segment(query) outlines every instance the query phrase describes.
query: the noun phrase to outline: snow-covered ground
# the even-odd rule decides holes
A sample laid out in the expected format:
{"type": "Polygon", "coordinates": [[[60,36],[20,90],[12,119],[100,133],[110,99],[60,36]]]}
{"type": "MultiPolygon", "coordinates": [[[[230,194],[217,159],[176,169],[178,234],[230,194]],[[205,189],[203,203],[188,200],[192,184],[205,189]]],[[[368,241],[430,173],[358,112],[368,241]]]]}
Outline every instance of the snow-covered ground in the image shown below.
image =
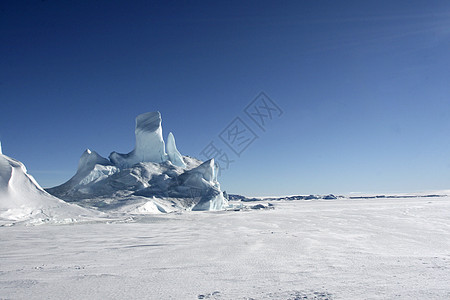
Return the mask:
{"type": "Polygon", "coordinates": [[[0,298],[11,299],[220,299],[450,299],[450,197],[431,198],[283,201],[274,202],[275,209],[269,210],[176,213],[135,217],[124,221],[57,225],[0,227],[0,298]]]}

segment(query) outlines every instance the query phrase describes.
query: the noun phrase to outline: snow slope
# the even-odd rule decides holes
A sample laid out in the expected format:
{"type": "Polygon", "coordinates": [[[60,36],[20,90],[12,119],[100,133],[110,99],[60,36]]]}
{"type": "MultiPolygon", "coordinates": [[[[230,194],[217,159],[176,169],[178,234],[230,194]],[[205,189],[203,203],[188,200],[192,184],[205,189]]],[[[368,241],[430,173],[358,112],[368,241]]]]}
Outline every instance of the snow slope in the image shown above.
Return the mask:
{"type": "Polygon", "coordinates": [[[377,199],[290,201],[274,201],[275,210],[258,210],[155,215],[135,218],[129,223],[77,224],[73,226],[41,226],[33,228],[20,227],[0,228],[1,269],[0,276],[0,298],[15,299],[256,299],[347,299],[437,299],[450,299],[450,197],[433,198],[377,199]]]}
{"type": "Polygon", "coordinates": [[[78,221],[100,216],[99,214],[84,208],[68,203],[56,198],[43,190],[31,175],[27,174],[27,170],[21,162],[0,153],[0,224],[22,221],[36,224],[45,222],[60,223],[65,223],[78,221]]]}

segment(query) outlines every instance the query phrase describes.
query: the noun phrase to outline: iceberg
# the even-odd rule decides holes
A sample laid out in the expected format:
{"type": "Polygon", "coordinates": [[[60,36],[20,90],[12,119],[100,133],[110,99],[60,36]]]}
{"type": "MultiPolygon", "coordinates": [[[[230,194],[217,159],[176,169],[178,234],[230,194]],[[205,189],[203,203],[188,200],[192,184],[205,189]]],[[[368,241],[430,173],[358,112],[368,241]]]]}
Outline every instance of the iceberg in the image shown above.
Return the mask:
{"type": "Polygon", "coordinates": [[[174,136],[173,136],[172,132],[170,132],[167,139],[167,154],[169,158],[169,159],[174,165],[182,168],[186,168],[186,165],[183,160],[182,156],[178,150],[177,149],[174,136]]]}
{"type": "MultiPolygon", "coordinates": [[[[161,116],[160,112],[149,112],[137,116],[135,129],[136,141],[135,149],[128,154],[110,153],[109,160],[88,149],[81,156],[76,174],[67,182],[59,186],[47,189],[49,193],[67,201],[76,201],[95,206],[99,209],[116,209],[120,206],[126,207],[132,211],[154,211],[152,204],[144,205],[149,201],[156,203],[161,207],[169,203],[174,208],[192,210],[221,210],[228,206],[227,200],[220,188],[217,178],[218,166],[213,159],[203,162],[194,158],[181,155],[176,146],[174,135],[170,131],[166,145],[162,137],[161,116]],[[132,204],[141,205],[141,209],[134,209],[128,206],[132,204]]],[[[157,211],[170,211],[165,208],[157,211]]]]}
{"type": "Polygon", "coordinates": [[[140,162],[151,162],[162,163],[168,159],[167,155],[165,152],[165,144],[162,136],[161,115],[158,111],[156,112],[150,112],[139,115],[136,119],[136,126],[135,131],[136,141],[136,145],[134,150],[127,154],[121,154],[116,152],[112,152],[109,157],[113,164],[120,168],[128,168],[140,162]]]}
{"type": "Polygon", "coordinates": [[[189,195],[183,195],[194,198],[198,197],[198,201],[194,201],[194,205],[191,210],[224,210],[228,205],[228,200],[225,198],[223,193],[220,189],[220,185],[217,178],[219,167],[212,158],[196,168],[185,172],[177,177],[176,181],[180,186],[182,188],[188,188],[189,195]]]}

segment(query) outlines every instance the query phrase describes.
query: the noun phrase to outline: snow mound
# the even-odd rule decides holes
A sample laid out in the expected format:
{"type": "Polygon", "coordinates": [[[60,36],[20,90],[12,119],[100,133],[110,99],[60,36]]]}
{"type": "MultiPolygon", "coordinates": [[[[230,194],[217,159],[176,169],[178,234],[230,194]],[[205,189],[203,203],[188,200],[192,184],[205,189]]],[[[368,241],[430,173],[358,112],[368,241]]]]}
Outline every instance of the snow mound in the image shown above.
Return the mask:
{"type": "Polygon", "coordinates": [[[138,206],[138,207],[131,211],[129,211],[129,213],[134,214],[158,214],[170,212],[171,210],[164,206],[159,203],[158,204],[158,199],[154,198],[152,199],[147,201],[143,204],[138,206]]]}
{"type": "Polygon", "coordinates": [[[27,174],[27,170],[23,163],[0,153],[0,217],[1,223],[10,222],[18,222],[23,221],[31,224],[48,223],[70,223],[100,216],[96,212],[71,204],[69,204],[55,197],[44,191],[31,175],[27,174]]]}

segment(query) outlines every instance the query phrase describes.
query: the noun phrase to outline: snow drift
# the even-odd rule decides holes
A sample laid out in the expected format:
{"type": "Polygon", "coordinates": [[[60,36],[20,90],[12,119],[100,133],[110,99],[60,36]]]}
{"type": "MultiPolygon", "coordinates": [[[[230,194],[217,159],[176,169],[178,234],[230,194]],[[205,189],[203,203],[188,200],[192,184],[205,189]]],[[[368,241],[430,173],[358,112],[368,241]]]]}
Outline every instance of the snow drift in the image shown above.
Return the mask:
{"type": "Polygon", "coordinates": [[[15,221],[27,221],[31,223],[42,223],[46,222],[57,223],[69,223],[100,215],[96,212],[68,203],[56,198],[45,191],[40,186],[31,175],[27,174],[27,170],[23,163],[7,156],[3,155],[0,147],[0,218],[3,222],[15,221]]]}

